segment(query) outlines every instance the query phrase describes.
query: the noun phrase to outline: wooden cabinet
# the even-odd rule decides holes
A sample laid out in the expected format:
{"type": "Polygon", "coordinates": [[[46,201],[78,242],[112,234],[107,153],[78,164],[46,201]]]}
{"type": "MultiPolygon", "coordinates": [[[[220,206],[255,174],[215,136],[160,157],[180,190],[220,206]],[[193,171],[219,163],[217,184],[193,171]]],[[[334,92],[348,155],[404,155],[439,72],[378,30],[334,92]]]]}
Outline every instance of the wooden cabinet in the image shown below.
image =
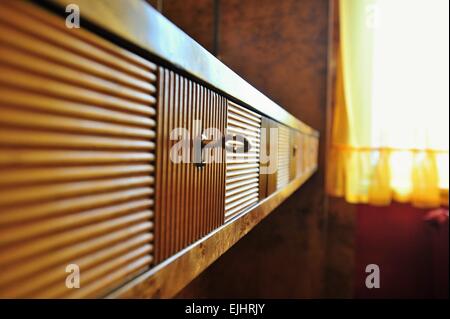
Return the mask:
{"type": "Polygon", "coordinates": [[[103,297],[122,290],[134,296],[171,296],[223,253],[302,184],[316,168],[318,144],[317,133],[293,117],[227,68],[142,1],[126,8],[131,14],[122,16],[124,2],[72,0],[79,5],[87,26],[79,29],[67,28],[64,20],[66,0],[53,0],[51,7],[23,1],[5,0],[0,2],[0,225],[0,297],[103,297]],[[66,278],[74,265],[80,271],[80,288],[67,287],[66,278]]]}

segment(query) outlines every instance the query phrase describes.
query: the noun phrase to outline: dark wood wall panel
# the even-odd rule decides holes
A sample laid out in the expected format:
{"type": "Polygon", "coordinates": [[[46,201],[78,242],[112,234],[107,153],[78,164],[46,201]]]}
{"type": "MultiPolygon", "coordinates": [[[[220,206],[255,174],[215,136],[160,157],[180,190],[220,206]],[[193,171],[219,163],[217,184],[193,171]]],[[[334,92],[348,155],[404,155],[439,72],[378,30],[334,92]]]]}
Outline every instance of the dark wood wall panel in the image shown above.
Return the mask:
{"type": "Polygon", "coordinates": [[[99,297],[151,266],[153,261],[153,212],[155,140],[156,66],[149,62],[82,29],[71,31],[61,19],[22,1],[1,1],[0,6],[0,263],[0,297],[99,297]],[[70,289],[66,285],[66,267],[71,263],[80,267],[80,289],[70,289]]]}
{"type": "Polygon", "coordinates": [[[160,5],[159,8],[163,14],[167,16],[168,19],[172,21],[177,20],[177,26],[186,32],[191,37],[209,51],[213,53],[214,47],[214,0],[147,0],[154,8],[158,9],[158,1],[160,5]]]}
{"type": "MultiPolygon", "coordinates": [[[[220,160],[208,162],[202,167],[195,166],[193,152],[189,152],[185,162],[175,163],[170,160],[170,150],[179,140],[171,140],[170,135],[173,129],[181,127],[187,130],[188,135],[183,137],[188,140],[189,148],[197,137],[206,134],[206,129],[215,128],[224,134],[227,110],[226,99],[206,88],[167,69],[159,68],[159,85],[160,89],[158,111],[159,130],[158,131],[156,211],[156,261],[160,262],[212,231],[224,223],[225,159],[225,154],[220,146],[214,150],[220,160]]],[[[207,139],[214,139],[219,137],[206,136],[207,139]]],[[[206,155],[206,149],[203,153],[203,159],[206,155]]]]}

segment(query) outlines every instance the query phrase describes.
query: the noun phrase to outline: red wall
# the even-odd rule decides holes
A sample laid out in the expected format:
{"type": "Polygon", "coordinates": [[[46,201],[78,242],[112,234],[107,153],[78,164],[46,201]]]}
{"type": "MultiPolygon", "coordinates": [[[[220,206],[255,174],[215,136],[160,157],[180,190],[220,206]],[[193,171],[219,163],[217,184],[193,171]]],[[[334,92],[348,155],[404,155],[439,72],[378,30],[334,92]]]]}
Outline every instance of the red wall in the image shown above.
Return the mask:
{"type": "Polygon", "coordinates": [[[439,226],[424,221],[425,214],[429,211],[414,208],[408,205],[395,203],[388,207],[376,207],[365,205],[358,205],[356,216],[355,261],[355,298],[448,298],[449,245],[448,220],[439,226]],[[366,274],[365,267],[369,264],[377,264],[380,269],[380,289],[368,289],[365,285],[366,274]]]}

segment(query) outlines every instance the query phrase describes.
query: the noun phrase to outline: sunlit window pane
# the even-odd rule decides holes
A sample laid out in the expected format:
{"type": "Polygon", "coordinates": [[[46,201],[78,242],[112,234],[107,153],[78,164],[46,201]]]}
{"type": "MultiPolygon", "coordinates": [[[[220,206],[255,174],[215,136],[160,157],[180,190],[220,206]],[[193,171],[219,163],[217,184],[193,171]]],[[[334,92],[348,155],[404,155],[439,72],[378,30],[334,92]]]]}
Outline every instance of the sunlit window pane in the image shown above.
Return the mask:
{"type": "MultiPolygon", "coordinates": [[[[449,150],[449,48],[449,0],[379,0],[375,2],[376,8],[377,22],[374,26],[373,84],[372,105],[372,145],[403,149],[418,149],[449,150]]],[[[392,157],[392,186],[399,193],[407,192],[411,185],[408,169],[411,161],[404,152],[392,157]]],[[[448,188],[448,153],[445,160],[445,155],[436,156],[440,174],[439,178],[441,187],[448,188]]]]}

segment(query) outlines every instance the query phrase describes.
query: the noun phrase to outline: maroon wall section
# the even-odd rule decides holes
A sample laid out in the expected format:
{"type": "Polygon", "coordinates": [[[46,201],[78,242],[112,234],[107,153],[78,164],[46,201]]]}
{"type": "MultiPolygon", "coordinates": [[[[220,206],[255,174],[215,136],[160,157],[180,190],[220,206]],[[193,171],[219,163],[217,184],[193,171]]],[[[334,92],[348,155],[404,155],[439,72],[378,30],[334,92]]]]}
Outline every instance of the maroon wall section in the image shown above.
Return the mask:
{"type": "Polygon", "coordinates": [[[424,221],[425,214],[429,211],[414,208],[409,205],[395,203],[388,207],[376,207],[365,205],[358,205],[356,217],[356,226],[355,279],[355,298],[448,298],[449,244],[448,221],[438,226],[424,221]],[[365,267],[369,264],[377,264],[380,268],[380,289],[367,289],[365,285],[366,274],[365,267]]]}
{"type": "MultiPolygon", "coordinates": [[[[214,30],[219,30],[216,49],[220,59],[250,83],[294,115],[321,132],[321,137],[325,138],[328,31],[328,0],[220,0],[218,26],[214,29],[214,8],[212,0],[164,0],[162,13],[211,52],[214,41],[214,30]]],[[[279,298],[322,297],[324,289],[325,241],[324,220],[324,140],[321,139],[319,172],[289,199],[180,293],[179,297],[254,297],[279,298]]]]}

